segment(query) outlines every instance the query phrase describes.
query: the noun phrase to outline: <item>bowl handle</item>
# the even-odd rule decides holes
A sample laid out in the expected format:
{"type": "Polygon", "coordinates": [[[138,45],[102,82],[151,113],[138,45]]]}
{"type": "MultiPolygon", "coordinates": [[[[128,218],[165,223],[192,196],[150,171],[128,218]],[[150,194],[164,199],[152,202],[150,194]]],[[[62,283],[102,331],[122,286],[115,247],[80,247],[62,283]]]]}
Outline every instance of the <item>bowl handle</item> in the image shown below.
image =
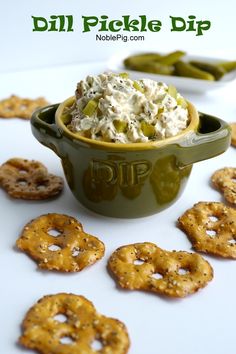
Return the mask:
{"type": "Polygon", "coordinates": [[[59,105],[58,103],[53,105],[47,106],[37,110],[32,114],[31,121],[31,128],[33,134],[39,142],[53,150],[59,157],[62,157],[62,151],[61,153],[60,143],[62,135],[59,129],[55,123],[55,113],[59,105]]]}
{"type": "Polygon", "coordinates": [[[231,129],[229,125],[224,121],[216,117],[203,113],[199,112],[199,119],[200,121],[198,129],[196,132],[190,134],[184,142],[179,145],[181,150],[180,163],[185,166],[200,161],[205,160],[218,155],[226,151],[230,144],[231,138],[231,129]]]}

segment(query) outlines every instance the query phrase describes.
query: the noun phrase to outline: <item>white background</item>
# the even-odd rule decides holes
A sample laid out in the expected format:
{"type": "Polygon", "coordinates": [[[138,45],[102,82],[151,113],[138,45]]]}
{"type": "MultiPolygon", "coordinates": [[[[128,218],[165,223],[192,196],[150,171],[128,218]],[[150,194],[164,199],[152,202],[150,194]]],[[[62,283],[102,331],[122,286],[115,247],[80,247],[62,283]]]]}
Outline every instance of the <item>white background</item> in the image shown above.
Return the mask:
{"type": "Polygon", "coordinates": [[[9,71],[22,68],[29,68],[66,63],[75,63],[79,61],[93,61],[105,59],[116,51],[129,47],[133,49],[146,49],[160,51],[179,49],[187,50],[191,54],[196,54],[236,58],[235,33],[235,22],[236,4],[234,0],[217,1],[213,0],[183,0],[179,1],[173,0],[131,0],[127,1],[107,0],[94,1],[90,0],[83,1],[79,0],[52,0],[48,1],[34,0],[1,0],[0,5],[0,41],[1,45],[0,56],[0,71],[9,71]],[[113,42],[95,42],[95,31],[82,34],[81,23],[81,15],[87,16],[94,15],[98,16],[106,14],[112,19],[120,18],[123,14],[132,16],[145,15],[150,19],[160,19],[163,23],[161,32],[145,34],[145,42],[131,43],[113,42]],[[74,15],[75,29],[73,33],[43,32],[32,32],[32,16],[62,15],[74,15]],[[176,33],[170,32],[170,15],[183,17],[187,19],[189,15],[195,15],[198,20],[211,20],[212,28],[202,36],[197,37],[191,32],[182,32],[176,33]]]}
{"type": "MultiPolygon", "coordinates": [[[[4,191],[0,189],[0,218],[1,224],[0,247],[0,329],[0,353],[9,354],[31,353],[16,344],[20,333],[20,324],[27,310],[43,295],[65,291],[84,295],[93,302],[99,312],[122,320],[127,326],[131,340],[130,354],[231,354],[235,353],[234,316],[236,266],[235,261],[223,260],[205,256],[214,268],[214,280],[204,289],[193,295],[181,300],[169,300],[156,295],[133,291],[123,291],[117,288],[114,281],[107,273],[106,266],[108,257],[119,246],[134,242],[151,241],[168,250],[173,249],[191,251],[191,246],[185,235],[176,226],[176,220],[185,210],[200,200],[222,201],[220,194],[211,187],[209,182],[211,174],[218,168],[233,165],[235,160],[235,149],[231,148],[224,154],[215,158],[195,165],[187,187],[181,199],[168,210],[151,217],[134,220],[112,219],[96,215],[85,209],[77,203],[66,185],[64,193],[58,199],[41,202],[16,201],[8,198],[4,191]],[[15,249],[15,242],[22,228],[29,220],[47,212],[57,212],[66,213],[79,219],[87,232],[99,236],[106,245],[106,256],[98,263],[78,274],[58,274],[54,272],[38,271],[34,262],[21,252],[15,249]]],[[[105,0],[85,2],[76,0],[64,1],[9,0],[1,3],[0,40],[1,45],[0,60],[0,98],[5,97],[13,93],[33,97],[43,95],[52,102],[58,102],[73,94],[76,82],[87,74],[97,73],[106,69],[106,64],[56,67],[60,64],[105,60],[116,51],[128,45],[120,43],[95,43],[94,34],[82,35],[78,27],[74,33],[32,33],[31,15],[45,16],[53,14],[73,14],[79,23],[81,15],[96,15],[107,14],[114,18],[127,14],[136,15],[145,14],[151,18],[161,18],[164,27],[160,33],[148,35],[141,49],[167,50],[184,49],[193,54],[236,58],[235,39],[235,8],[234,1],[150,1],[130,0],[126,2],[109,1],[105,0]],[[191,33],[174,34],[169,32],[168,15],[183,16],[193,14],[202,19],[211,19],[212,29],[199,38],[191,33]],[[16,70],[42,67],[51,66],[47,69],[16,73],[10,73],[16,70]]],[[[48,166],[51,172],[63,176],[59,160],[55,154],[38,143],[31,133],[29,122],[14,120],[0,120],[0,163],[14,156],[40,160],[48,166]]],[[[217,115],[230,122],[235,120],[235,85],[206,95],[184,93],[201,111],[217,115]]],[[[137,44],[128,44],[137,50],[137,44]]]]}

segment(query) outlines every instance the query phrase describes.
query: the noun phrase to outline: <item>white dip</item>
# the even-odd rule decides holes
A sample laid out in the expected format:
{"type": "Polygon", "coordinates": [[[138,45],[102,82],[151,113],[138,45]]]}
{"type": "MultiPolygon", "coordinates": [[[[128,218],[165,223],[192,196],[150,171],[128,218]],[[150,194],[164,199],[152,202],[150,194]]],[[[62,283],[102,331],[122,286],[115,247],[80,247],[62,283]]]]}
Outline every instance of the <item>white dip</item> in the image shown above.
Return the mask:
{"type": "Polygon", "coordinates": [[[188,116],[187,103],[174,87],[148,79],[134,81],[128,78],[126,73],[118,75],[110,73],[105,73],[97,76],[89,76],[84,80],[80,81],[77,86],[75,106],[73,106],[72,117],[69,127],[72,131],[84,136],[97,140],[119,143],[132,143],[153,141],[175,136],[187,127],[188,123],[188,116]]]}

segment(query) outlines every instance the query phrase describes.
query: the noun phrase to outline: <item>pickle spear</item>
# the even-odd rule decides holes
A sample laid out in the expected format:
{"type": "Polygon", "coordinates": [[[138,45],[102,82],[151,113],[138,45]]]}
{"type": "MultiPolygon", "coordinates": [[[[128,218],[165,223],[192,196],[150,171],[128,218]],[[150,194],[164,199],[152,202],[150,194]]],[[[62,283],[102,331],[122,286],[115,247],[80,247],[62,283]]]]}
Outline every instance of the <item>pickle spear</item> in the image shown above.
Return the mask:
{"type": "Polygon", "coordinates": [[[188,77],[210,81],[219,80],[223,77],[225,73],[231,72],[232,70],[236,70],[236,61],[228,61],[216,63],[211,63],[194,60],[193,61],[183,62],[181,59],[186,53],[180,50],[175,51],[165,55],[162,55],[158,53],[147,53],[135,55],[128,57],[124,60],[124,65],[127,69],[156,74],[165,75],[177,75],[183,77],[188,77]]]}
{"type": "Polygon", "coordinates": [[[132,69],[132,68],[150,62],[156,61],[162,56],[156,53],[145,53],[147,54],[143,54],[131,56],[127,58],[124,60],[124,64],[127,68],[132,69]]]}
{"type": "Polygon", "coordinates": [[[134,70],[149,73],[159,74],[164,75],[169,75],[173,74],[174,70],[174,67],[161,64],[157,62],[152,62],[148,63],[137,65],[134,67],[133,65],[132,70],[134,70]]]}
{"type": "Polygon", "coordinates": [[[225,62],[219,63],[217,65],[222,68],[227,72],[229,72],[236,69],[236,61],[229,61],[225,62]]]}
{"type": "Polygon", "coordinates": [[[175,64],[175,71],[177,75],[187,77],[205,80],[211,81],[215,81],[215,79],[213,75],[197,68],[190,64],[180,61],[175,64]]]}
{"type": "Polygon", "coordinates": [[[185,55],[186,53],[182,51],[174,51],[176,52],[172,52],[166,55],[162,56],[158,59],[158,62],[165,65],[172,65],[179,61],[179,59],[185,55]]]}
{"type": "Polygon", "coordinates": [[[211,74],[215,77],[215,80],[217,80],[221,79],[224,75],[226,71],[221,67],[214,64],[198,61],[190,61],[189,63],[197,68],[207,72],[211,74]]]}

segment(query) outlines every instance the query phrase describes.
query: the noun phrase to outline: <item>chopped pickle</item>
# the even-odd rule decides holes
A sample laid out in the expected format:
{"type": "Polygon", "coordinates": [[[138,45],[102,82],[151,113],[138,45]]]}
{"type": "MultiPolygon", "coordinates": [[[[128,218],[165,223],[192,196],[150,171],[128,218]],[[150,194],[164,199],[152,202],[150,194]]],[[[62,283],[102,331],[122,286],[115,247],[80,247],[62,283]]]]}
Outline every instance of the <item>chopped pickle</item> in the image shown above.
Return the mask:
{"type": "Polygon", "coordinates": [[[97,109],[98,105],[98,102],[94,100],[90,100],[85,107],[82,112],[84,113],[82,114],[89,116],[89,117],[93,115],[97,109]]]}
{"type": "Polygon", "coordinates": [[[155,130],[154,126],[144,121],[142,121],[141,124],[141,129],[144,135],[150,138],[151,136],[152,138],[155,134],[155,130]]]}
{"type": "MultiPolygon", "coordinates": [[[[105,73],[95,76],[88,76],[85,80],[81,80],[77,85],[78,89],[81,93],[81,97],[77,97],[73,100],[67,102],[75,102],[75,107],[71,114],[70,130],[74,133],[78,132],[82,136],[95,140],[104,141],[122,144],[137,143],[160,140],[174,136],[187,127],[189,117],[189,113],[187,109],[182,109],[180,104],[177,104],[177,100],[181,97],[174,86],[149,79],[134,80],[130,79],[124,79],[117,73],[105,73]]],[[[185,100],[179,101],[182,105],[186,105],[185,100]]]]}
{"type": "Polygon", "coordinates": [[[62,117],[61,118],[62,122],[66,125],[68,125],[71,121],[72,117],[70,113],[63,113],[62,117]]]}
{"type": "Polygon", "coordinates": [[[177,91],[175,87],[176,86],[170,85],[169,84],[168,90],[168,94],[174,98],[176,99],[177,97],[177,91]]]}
{"type": "Polygon", "coordinates": [[[188,103],[186,101],[183,97],[179,97],[177,100],[177,104],[180,105],[181,105],[182,108],[186,109],[188,107],[188,103]]]}
{"type": "Polygon", "coordinates": [[[125,131],[127,127],[127,122],[120,120],[115,120],[114,119],[113,124],[115,127],[118,133],[120,133],[125,132],[125,131]]]}
{"type": "Polygon", "coordinates": [[[123,72],[119,74],[119,76],[125,79],[128,79],[129,78],[129,74],[125,72],[123,72]]]}
{"type": "Polygon", "coordinates": [[[140,85],[137,81],[134,81],[133,86],[134,88],[142,93],[144,93],[144,91],[145,91],[143,87],[141,86],[140,85]]]}
{"type": "Polygon", "coordinates": [[[70,105],[72,106],[65,107],[63,111],[62,116],[61,118],[64,124],[67,125],[71,122],[72,116],[71,114],[75,108],[75,104],[70,105]]]}

